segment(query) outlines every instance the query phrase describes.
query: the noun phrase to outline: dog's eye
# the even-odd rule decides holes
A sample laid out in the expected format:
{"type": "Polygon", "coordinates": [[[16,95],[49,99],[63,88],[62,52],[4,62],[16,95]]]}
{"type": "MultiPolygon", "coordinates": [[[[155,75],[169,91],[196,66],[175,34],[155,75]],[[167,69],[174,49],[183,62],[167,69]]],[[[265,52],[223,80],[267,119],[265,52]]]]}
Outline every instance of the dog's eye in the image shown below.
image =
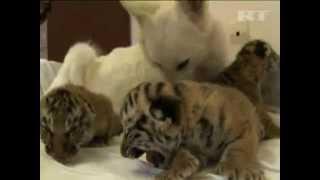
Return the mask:
{"type": "Polygon", "coordinates": [[[186,68],[190,61],[190,58],[189,58],[185,60],[180,63],[176,66],[176,70],[179,71],[184,69],[185,68],[186,68]]]}

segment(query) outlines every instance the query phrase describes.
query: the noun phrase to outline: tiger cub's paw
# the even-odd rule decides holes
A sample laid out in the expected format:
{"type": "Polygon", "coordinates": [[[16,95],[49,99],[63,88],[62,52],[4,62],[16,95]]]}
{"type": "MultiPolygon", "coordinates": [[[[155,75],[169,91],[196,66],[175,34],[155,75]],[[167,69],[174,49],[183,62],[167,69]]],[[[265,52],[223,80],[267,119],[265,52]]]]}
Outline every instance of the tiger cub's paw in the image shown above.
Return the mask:
{"type": "MultiPolygon", "coordinates": [[[[234,177],[233,179],[236,180],[238,178],[240,180],[266,180],[266,178],[264,172],[261,170],[246,170],[239,172],[239,174],[234,174],[236,173],[232,174],[235,176],[238,175],[238,177],[234,177]]],[[[230,177],[229,178],[230,180],[230,177]]]]}
{"type": "Polygon", "coordinates": [[[265,176],[263,171],[253,170],[245,170],[241,171],[233,170],[235,171],[231,171],[228,176],[228,179],[237,180],[266,180],[265,176]]]}
{"type": "Polygon", "coordinates": [[[224,176],[229,180],[267,180],[263,171],[259,169],[235,169],[229,170],[231,169],[227,169],[223,166],[219,166],[215,169],[214,173],[220,175],[224,176]]]}

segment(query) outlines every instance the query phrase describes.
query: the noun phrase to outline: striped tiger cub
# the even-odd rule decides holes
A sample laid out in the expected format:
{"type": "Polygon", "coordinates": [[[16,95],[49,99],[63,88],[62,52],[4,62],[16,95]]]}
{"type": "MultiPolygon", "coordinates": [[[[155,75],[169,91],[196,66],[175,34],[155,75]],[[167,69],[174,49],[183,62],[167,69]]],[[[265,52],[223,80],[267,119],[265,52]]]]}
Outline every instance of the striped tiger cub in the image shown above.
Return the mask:
{"type": "Polygon", "coordinates": [[[86,87],[71,84],[67,84],[51,90],[40,99],[40,137],[45,146],[45,152],[57,161],[64,164],[70,164],[83,146],[99,146],[107,144],[108,140],[122,132],[121,124],[118,116],[114,111],[109,98],[103,95],[91,92],[86,87]]]}
{"type": "Polygon", "coordinates": [[[260,116],[262,122],[264,126],[265,134],[265,139],[274,138],[280,138],[280,128],[276,126],[267,112],[271,110],[269,106],[267,106],[263,99],[263,91],[262,84],[267,75],[271,70],[275,69],[280,62],[280,57],[274,50],[271,45],[264,41],[260,40],[253,40],[248,42],[242,47],[238,53],[234,62],[220,74],[217,77],[213,82],[237,88],[245,94],[255,105],[260,116]]]}
{"type": "Polygon", "coordinates": [[[124,134],[121,146],[121,153],[123,157],[130,158],[140,158],[145,152],[147,160],[156,167],[164,169],[164,171],[155,178],[158,180],[181,180],[186,179],[206,170],[207,170],[234,180],[242,179],[251,180],[257,179],[261,180],[265,179],[264,173],[260,168],[257,161],[257,150],[259,142],[261,139],[261,125],[253,103],[241,92],[234,88],[214,84],[200,83],[189,81],[180,81],[173,84],[166,82],[146,82],[139,85],[128,93],[121,110],[121,122],[123,126],[124,134]]]}

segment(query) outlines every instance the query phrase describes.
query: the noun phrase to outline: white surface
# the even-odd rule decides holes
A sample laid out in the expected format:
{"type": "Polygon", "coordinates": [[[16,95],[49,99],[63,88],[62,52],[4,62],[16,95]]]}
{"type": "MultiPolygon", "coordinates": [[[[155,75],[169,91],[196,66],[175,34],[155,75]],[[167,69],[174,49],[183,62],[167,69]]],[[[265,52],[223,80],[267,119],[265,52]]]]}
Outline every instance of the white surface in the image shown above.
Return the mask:
{"type": "MultiPolygon", "coordinates": [[[[132,160],[121,157],[120,152],[120,147],[121,137],[117,137],[112,140],[109,146],[101,148],[86,148],[81,150],[75,160],[73,166],[65,166],[53,160],[45,153],[43,145],[40,140],[40,179],[43,180],[146,180],[153,179],[153,176],[162,171],[153,167],[141,160],[132,160]]],[[[259,158],[261,163],[266,170],[267,180],[280,180],[280,140],[272,140],[262,143],[259,153],[259,158]]],[[[51,82],[60,66],[59,64],[42,60],[40,62],[40,73],[41,77],[40,86],[45,90],[51,82]]],[[[211,174],[201,178],[202,179],[213,180],[217,180],[220,178],[211,174]]],[[[144,157],[140,158],[144,160],[144,157]]]]}
{"type": "Polygon", "coordinates": [[[153,175],[160,172],[160,170],[152,168],[145,163],[140,160],[133,160],[122,158],[119,152],[120,146],[119,148],[120,138],[114,138],[116,139],[113,144],[105,148],[92,148],[82,149],[79,154],[76,158],[73,166],[65,166],[56,162],[49,157],[44,151],[42,143],[41,144],[40,160],[41,166],[40,165],[41,179],[44,180],[54,180],[58,179],[63,180],[82,180],[93,179],[100,180],[105,179],[123,180],[127,179],[134,180],[143,180],[152,179],[153,175]]]}
{"type": "MultiPolygon", "coordinates": [[[[138,160],[132,160],[123,158],[119,153],[120,149],[120,144],[121,138],[117,137],[108,147],[100,148],[90,148],[82,149],[76,158],[73,166],[65,166],[53,160],[44,151],[43,143],[40,143],[40,179],[43,180],[96,180],[108,179],[115,180],[147,180],[152,179],[157,174],[161,172],[161,170],[152,167],[147,163],[142,160],[144,157],[138,160]]],[[[280,165],[279,156],[280,140],[271,140],[264,143],[260,151],[259,156],[263,165],[266,169],[267,180],[280,180],[280,165]]],[[[213,175],[208,175],[201,177],[201,179],[210,180],[225,179],[221,177],[213,175]]]]}
{"type": "MultiPolygon", "coordinates": [[[[162,171],[152,167],[147,163],[141,160],[142,158],[138,160],[132,160],[123,158],[119,153],[120,149],[119,145],[121,138],[116,138],[110,146],[103,148],[92,148],[82,149],[74,162],[75,165],[67,166],[62,165],[51,159],[44,151],[42,143],[41,142],[40,159],[40,179],[43,180],[101,180],[111,179],[109,180],[146,180],[153,179],[154,176],[162,171]]],[[[279,156],[280,140],[273,140],[263,143],[259,156],[263,165],[266,169],[267,180],[280,180],[280,165],[279,156]]],[[[202,179],[211,180],[224,179],[221,177],[212,175],[202,176],[202,179]]]]}

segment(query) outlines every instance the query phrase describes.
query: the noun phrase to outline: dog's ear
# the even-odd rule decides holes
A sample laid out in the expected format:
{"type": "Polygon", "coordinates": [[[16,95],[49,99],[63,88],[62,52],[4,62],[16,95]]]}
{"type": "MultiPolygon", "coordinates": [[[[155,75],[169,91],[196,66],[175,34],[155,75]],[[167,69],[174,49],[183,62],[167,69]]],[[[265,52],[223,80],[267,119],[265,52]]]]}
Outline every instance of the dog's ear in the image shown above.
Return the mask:
{"type": "Polygon", "coordinates": [[[190,20],[194,21],[198,21],[202,19],[203,19],[208,7],[208,2],[207,2],[203,0],[180,0],[182,1],[177,1],[178,4],[177,4],[179,8],[181,8],[184,13],[190,18],[190,20]]]}
{"type": "Polygon", "coordinates": [[[139,23],[142,23],[146,18],[150,17],[155,14],[160,7],[160,4],[156,1],[136,1],[120,0],[121,5],[125,8],[128,13],[136,18],[139,23]]]}

